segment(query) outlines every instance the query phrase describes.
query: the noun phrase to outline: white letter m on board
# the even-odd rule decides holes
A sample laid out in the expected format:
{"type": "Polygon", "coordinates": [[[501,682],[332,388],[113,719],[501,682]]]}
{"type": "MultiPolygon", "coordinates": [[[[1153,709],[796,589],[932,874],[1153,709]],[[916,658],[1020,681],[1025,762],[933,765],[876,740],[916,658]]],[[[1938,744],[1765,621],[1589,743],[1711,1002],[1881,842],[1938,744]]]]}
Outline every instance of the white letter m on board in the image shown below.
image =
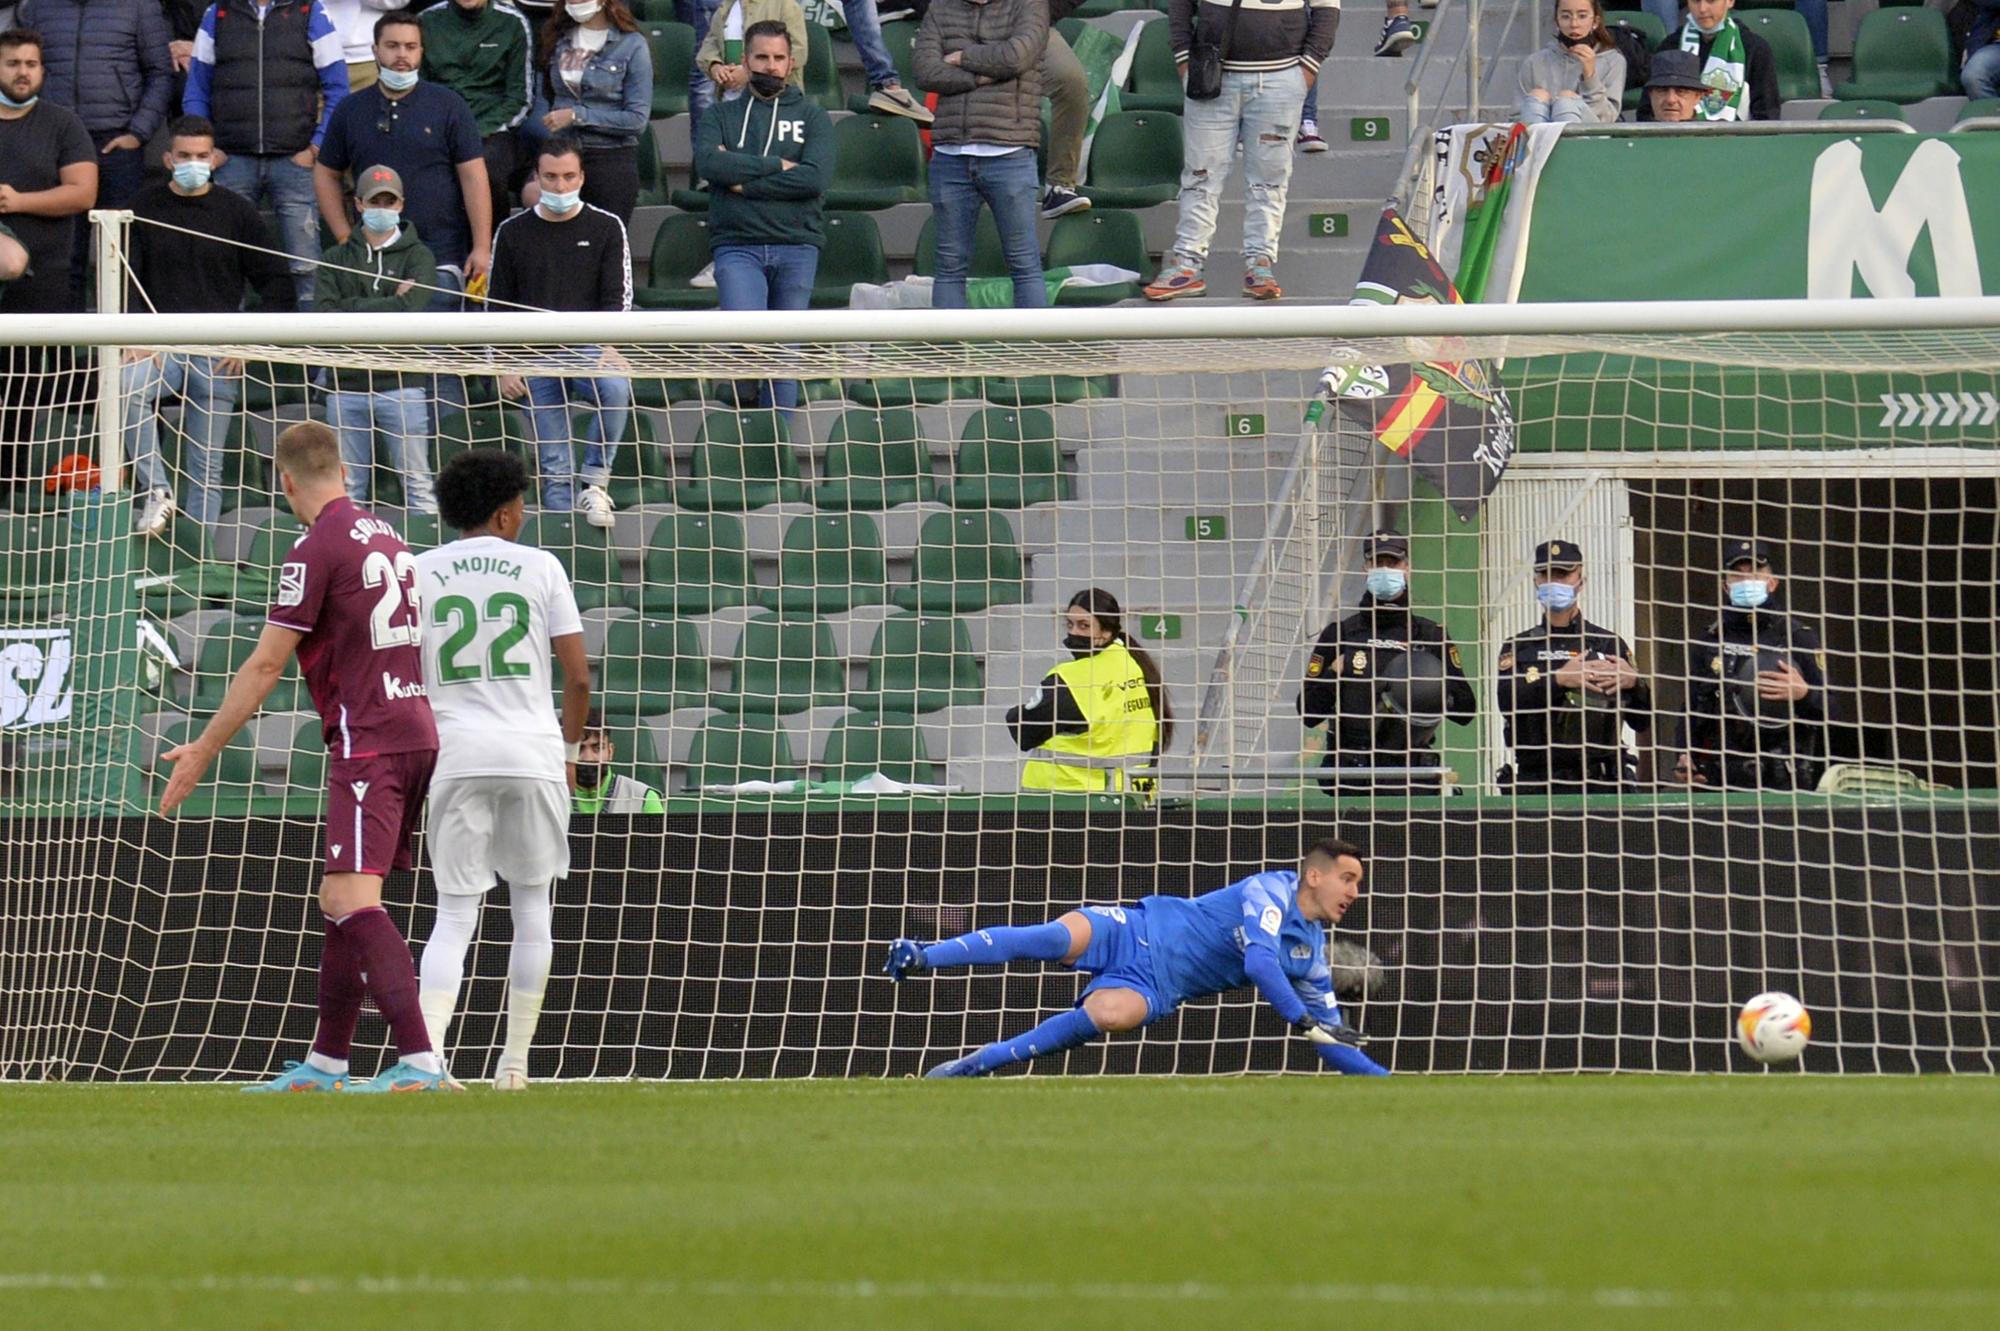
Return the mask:
{"type": "Polygon", "coordinates": [[[1940,296],[1979,296],[1984,292],[1957,152],[1941,140],[1927,140],[1912,153],[1883,206],[1877,211],[1862,171],[1862,147],[1849,139],[1828,147],[1816,160],[1811,186],[1806,293],[1810,299],[1847,299],[1853,296],[1853,275],[1857,269],[1869,294],[1878,298],[1912,297],[1918,294],[1910,269],[1913,251],[1924,230],[1929,230],[1940,296]]]}

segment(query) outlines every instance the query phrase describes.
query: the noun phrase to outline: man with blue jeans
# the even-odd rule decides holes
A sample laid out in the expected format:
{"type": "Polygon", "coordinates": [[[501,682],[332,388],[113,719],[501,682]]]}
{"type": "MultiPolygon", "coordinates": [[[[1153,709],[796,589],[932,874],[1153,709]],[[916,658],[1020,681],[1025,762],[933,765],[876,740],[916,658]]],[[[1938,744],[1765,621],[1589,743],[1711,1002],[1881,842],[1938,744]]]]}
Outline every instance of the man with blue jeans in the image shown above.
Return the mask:
{"type": "Polygon", "coordinates": [[[284,249],[290,256],[298,308],[311,308],[314,266],[320,251],[313,168],[327,123],[348,91],[344,42],[320,0],[305,5],[250,2],[244,5],[211,4],[203,16],[194,43],[183,104],[186,114],[208,118],[216,126],[215,182],[256,203],[267,199],[279,218],[284,249]]]}
{"type": "Polygon", "coordinates": [[[1198,22],[1203,41],[1226,45],[1219,96],[1187,100],[1183,114],[1184,158],[1175,243],[1156,279],[1143,290],[1147,300],[1162,301],[1207,294],[1203,270],[1216,223],[1223,185],[1241,141],[1246,181],[1243,296],[1270,301],[1282,295],[1274,273],[1292,164],[1292,148],[1305,97],[1332,46],[1340,15],[1338,0],[1309,0],[1295,8],[1238,7],[1212,0],[1170,0],[1169,41],[1184,80],[1198,22]]]}
{"type": "MultiPolygon", "coordinates": [[[[788,33],[782,22],[764,21],[751,24],[744,32],[747,95],[720,104],[706,120],[696,151],[696,171],[711,186],[710,239],[721,307],[726,310],[802,310],[808,308],[823,237],[823,196],[835,161],[832,128],[828,114],[788,81],[793,57],[788,33]]],[[[758,404],[792,410],[800,398],[796,379],[762,388],[758,404]]]]}
{"type": "MultiPolygon", "coordinates": [[[[542,142],[534,175],[540,192],[536,205],[505,220],[495,233],[488,303],[496,311],[630,311],[632,291],[630,255],[625,229],[615,214],[583,202],[582,147],[574,137],[560,131],[542,142]]],[[[614,347],[578,346],[567,349],[573,374],[500,377],[501,393],[508,398],[528,398],[542,475],[542,508],[549,512],[578,511],[593,527],[612,527],[615,513],[607,490],[614,451],[629,429],[633,398],[627,361],[614,347]],[[589,408],[581,494],[575,492],[571,405],[589,408]]]]}
{"type": "Polygon", "coordinates": [[[981,201],[992,209],[1013,283],[1016,308],[1048,306],[1036,228],[1040,191],[1035,147],[1040,143],[1042,67],[1048,32],[1047,0],[932,0],[913,46],[914,73],[921,86],[939,92],[928,181],[937,233],[932,305],[939,308],[963,308],[981,201]]]}
{"type": "Polygon", "coordinates": [[[2000,97],[2000,0],[1973,0],[1979,11],[1966,38],[1967,57],[1961,72],[1961,81],[1966,97],[1976,99],[2000,97]]]}

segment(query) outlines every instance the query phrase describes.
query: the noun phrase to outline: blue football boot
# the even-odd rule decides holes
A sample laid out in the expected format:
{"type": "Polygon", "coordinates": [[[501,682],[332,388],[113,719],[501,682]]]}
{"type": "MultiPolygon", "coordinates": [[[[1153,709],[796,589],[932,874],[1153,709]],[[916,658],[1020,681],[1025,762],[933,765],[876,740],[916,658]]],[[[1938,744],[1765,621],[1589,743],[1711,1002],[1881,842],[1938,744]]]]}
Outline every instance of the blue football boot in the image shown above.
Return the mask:
{"type": "Polygon", "coordinates": [[[983,1075],[981,1070],[975,1065],[973,1056],[967,1055],[941,1064],[929,1070],[925,1075],[925,1079],[937,1079],[971,1077],[983,1075]]]}
{"type": "Polygon", "coordinates": [[[284,1071],[270,1081],[246,1085],[240,1088],[244,1093],[281,1093],[339,1092],[349,1088],[351,1078],[345,1073],[327,1073],[300,1061],[289,1061],[284,1064],[284,1071]]]}
{"type": "Polygon", "coordinates": [[[351,1084],[348,1089],[350,1093],[393,1093],[451,1091],[463,1090],[463,1086],[444,1073],[432,1073],[421,1070],[404,1061],[398,1061],[368,1081],[351,1084]]]}

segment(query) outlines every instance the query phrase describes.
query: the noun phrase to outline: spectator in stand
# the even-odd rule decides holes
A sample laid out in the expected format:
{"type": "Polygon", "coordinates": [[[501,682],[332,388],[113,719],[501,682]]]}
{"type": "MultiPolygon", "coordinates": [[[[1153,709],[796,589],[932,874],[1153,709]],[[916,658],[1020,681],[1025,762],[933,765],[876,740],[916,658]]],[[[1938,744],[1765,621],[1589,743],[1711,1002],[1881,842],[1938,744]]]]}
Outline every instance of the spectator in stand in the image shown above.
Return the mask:
{"type": "Polygon", "coordinates": [[[421,13],[423,51],[422,78],[458,93],[472,109],[482,144],[491,201],[489,215],[494,226],[510,213],[512,197],[526,174],[527,162],[517,130],[525,119],[533,97],[531,69],[532,30],[523,12],[502,0],[448,0],[421,13]]]}
{"type": "MultiPolygon", "coordinates": [[[[184,116],[174,121],[164,161],[171,179],[146,189],[134,200],[128,275],[127,310],[166,313],[234,312],[242,307],[246,288],[258,292],[261,310],[284,311],[293,307],[294,286],[286,263],[260,213],[248,199],[220,185],[214,127],[201,117],[184,116]]],[[[196,355],[154,353],[132,348],[126,352],[126,452],[133,464],[139,510],[133,526],[136,534],[159,535],[176,510],[174,491],[160,453],[157,409],[163,395],[172,392],[182,397],[187,450],[182,462],[190,478],[188,512],[206,526],[219,517],[222,458],[240,395],[241,361],[196,355]]]]}
{"type": "Polygon", "coordinates": [[[350,94],[373,85],[377,79],[378,67],[373,50],[374,23],[381,13],[402,8],[401,0],[321,0],[341,40],[348,73],[348,89],[350,94]]]}
{"type": "MultiPolygon", "coordinates": [[[[1656,49],[1661,53],[1676,50],[1693,54],[1699,62],[1698,72],[1709,92],[1697,104],[1693,119],[1707,121],[1778,120],[1781,107],[1774,55],[1766,40],[1740,26],[1731,15],[1736,0],[1689,0],[1685,25],[1677,33],[1670,31],[1656,49]]],[[[1642,105],[1640,119],[1650,119],[1642,105]]]]}
{"type": "Polygon", "coordinates": [[[215,182],[255,203],[268,201],[278,217],[285,251],[290,254],[298,307],[311,308],[314,264],[320,251],[313,168],[327,126],[348,90],[344,44],[320,0],[282,4],[269,0],[249,0],[243,7],[214,3],[205,11],[195,41],[183,103],[185,113],[207,119],[215,126],[215,182]]]}
{"type": "Polygon", "coordinates": [[[399,9],[376,20],[375,54],[380,77],[376,85],[348,98],[330,120],[314,175],[321,216],[338,242],[347,242],[352,226],[343,190],[342,174],[384,164],[396,171],[408,192],[407,218],[436,260],[442,291],[426,294],[431,309],[454,310],[465,283],[490,268],[491,205],[483,142],[472,110],[461,96],[445,86],[422,81],[422,27],[414,12],[399,9]]]}
{"type": "MultiPolygon", "coordinates": [[[[488,300],[496,307],[552,311],[630,311],[632,295],[631,265],[625,226],[612,211],[585,202],[584,150],[574,137],[559,133],[542,144],[536,163],[537,203],[504,222],[497,232],[488,300]]],[[[527,397],[542,471],[542,509],[550,511],[578,510],[592,526],[610,527],[614,508],[606,490],[613,456],[630,423],[632,395],[628,364],[613,346],[572,347],[578,373],[568,376],[501,376],[501,392],[509,398],[527,397]],[[572,403],[591,407],[580,493],[573,493],[572,403]]]]}
{"type": "MultiPolygon", "coordinates": [[[[1374,50],[1374,56],[1398,58],[1418,40],[1416,28],[1408,16],[1408,0],[1387,0],[1385,21],[1374,50]]],[[[1297,142],[1299,150],[1306,153],[1324,153],[1328,146],[1318,127],[1318,89],[1316,78],[1307,91],[1301,114],[1297,142]]],[[[1434,8],[1437,0],[1424,0],[1424,8],[1434,8]]],[[[1673,27],[1670,17],[1664,26],[1673,27]]],[[[1665,0],[1671,4],[1678,0],[1665,0]]]]}
{"type": "Polygon", "coordinates": [[[1091,107],[1087,75],[1070,45],[1054,25],[1077,8],[1082,0],[1050,0],[1048,37],[1041,67],[1042,82],[1050,107],[1045,185],[1040,212],[1044,219],[1090,209],[1091,201],[1079,191],[1083,140],[1088,128],[1091,107]]]}
{"type": "Polygon", "coordinates": [[[1035,222],[1040,195],[1036,149],[1041,137],[1042,68],[1049,26],[1047,0],[932,0],[913,45],[913,63],[919,85],[940,93],[932,130],[933,150],[929,168],[930,197],[936,221],[936,256],[932,303],[939,308],[963,308],[981,203],[991,208],[1011,274],[1016,308],[1048,306],[1035,222]]]}
{"type": "Polygon", "coordinates": [[[1966,58],[1961,74],[1961,83],[1966,97],[1979,99],[2000,97],[2000,0],[1972,0],[1978,10],[1965,40],[1966,58]]]}
{"type": "Polygon", "coordinates": [[[612,765],[616,758],[615,744],[606,729],[600,712],[593,708],[588,716],[578,752],[573,807],[574,814],[593,816],[601,813],[618,814],[658,814],[665,812],[660,793],[634,778],[613,772],[612,765]]]}
{"type": "Polygon", "coordinates": [[[1161,301],[1207,294],[1203,271],[1214,230],[1223,186],[1240,140],[1246,180],[1243,296],[1272,301],[1283,294],[1274,274],[1292,165],[1293,127],[1300,123],[1303,102],[1333,44],[1340,15],[1338,0],[1303,0],[1294,7],[1233,8],[1216,0],[1169,0],[1170,42],[1184,81],[1199,12],[1199,26],[1205,40],[1227,33],[1219,96],[1185,103],[1183,168],[1176,239],[1156,280],[1143,291],[1148,300],[1161,301]]]}
{"type": "MultiPolygon", "coordinates": [[[[728,310],[805,310],[809,305],[823,237],[823,200],[835,157],[829,115],[789,82],[791,40],[783,23],[763,20],[745,32],[748,95],[721,103],[706,119],[696,151],[696,172],[711,185],[710,241],[721,308],[728,310]]],[[[796,409],[800,390],[796,379],[762,387],[759,405],[796,409]]]]}
{"type": "Polygon", "coordinates": [[[1520,73],[1521,105],[1517,116],[1521,123],[1609,124],[1620,118],[1626,74],[1624,59],[1603,23],[1601,0],[1555,0],[1555,32],[1548,44],[1525,60],[1520,73]]]}
{"type": "MultiPolygon", "coordinates": [[[[405,189],[398,173],[385,165],[362,171],[355,192],[362,209],[360,226],[345,241],[326,250],[320,275],[317,309],[329,312],[397,313],[424,310],[437,283],[437,262],[412,227],[401,224],[405,189]]],[[[375,434],[389,439],[402,480],[405,508],[428,514],[438,513],[428,455],[431,432],[426,376],[336,368],[328,418],[339,434],[347,495],[358,503],[370,503],[375,434]]]]}
{"type": "Polygon", "coordinates": [[[748,85],[749,71],[745,62],[747,31],[752,26],[775,21],[786,29],[793,53],[788,80],[793,86],[802,90],[808,47],[805,15],[797,0],[726,0],[715,8],[696,53],[696,62],[706,73],[713,91],[703,106],[712,105],[717,96],[728,100],[741,96],[748,85]]]}
{"type": "Polygon", "coordinates": [[[1665,123],[1687,123],[1697,120],[1696,112],[1708,89],[1702,80],[1698,58],[1691,53],[1675,49],[1659,51],[1654,55],[1639,116],[1641,120],[1665,123]]]}
{"type": "MultiPolygon", "coordinates": [[[[1793,0],[1792,6],[1807,25],[1817,67],[1820,84],[1820,96],[1830,98],[1832,91],[1827,65],[1829,56],[1828,0],[1793,0]]],[[[1682,25],[1680,0],[1643,0],[1642,8],[1658,19],[1667,33],[1672,34],[1682,25]]]]}
{"type": "MultiPolygon", "coordinates": [[[[16,14],[20,24],[44,35],[46,76],[43,97],[75,112],[90,133],[98,154],[99,180],[97,208],[123,208],[144,184],[144,144],[161,128],[172,106],[173,80],[167,22],[158,0],[24,0],[16,14]]],[[[78,226],[70,266],[73,307],[84,307],[90,264],[90,227],[78,226]]]]}
{"type": "Polygon", "coordinates": [[[623,0],[572,0],[552,11],[541,33],[535,103],[529,122],[536,137],[562,134],[576,141],[583,155],[583,175],[587,181],[585,202],[614,214],[621,226],[629,225],[638,195],[637,147],[640,135],[650,133],[652,69],[650,48],[623,0]]]}

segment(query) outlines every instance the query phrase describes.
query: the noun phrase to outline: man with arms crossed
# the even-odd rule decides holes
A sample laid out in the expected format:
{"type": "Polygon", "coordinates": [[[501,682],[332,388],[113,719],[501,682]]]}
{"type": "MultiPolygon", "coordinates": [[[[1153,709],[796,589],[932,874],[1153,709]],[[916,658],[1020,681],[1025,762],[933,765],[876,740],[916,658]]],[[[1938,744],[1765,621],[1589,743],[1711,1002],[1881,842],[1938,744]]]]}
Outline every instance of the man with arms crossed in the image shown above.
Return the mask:
{"type": "Polygon", "coordinates": [[[437,732],[423,682],[415,559],[390,525],[347,498],[337,437],[329,426],[311,421],[291,426],[277,440],[275,452],[284,495],[308,529],[282,563],[276,599],[259,642],[232,682],[221,707],[199,737],[163,755],[174,767],[160,809],[168,814],[192,793],[213,758],[257,711],[295,652],[321,721],[329,753],[326,873],[319,891],[326,933],[318,979],[318,1029],[308,1059],[247,1090],[402,1092],[452,1090],[426,1032],[408,945],[382,906],[382,885],[389,868],[410,868],[410,846],[436,758],[437,732]],[[367,1083],[351,1084],[348,1062],[352,1036],[365,994],[390,1024],[399,1060],[367,1083]]]}

